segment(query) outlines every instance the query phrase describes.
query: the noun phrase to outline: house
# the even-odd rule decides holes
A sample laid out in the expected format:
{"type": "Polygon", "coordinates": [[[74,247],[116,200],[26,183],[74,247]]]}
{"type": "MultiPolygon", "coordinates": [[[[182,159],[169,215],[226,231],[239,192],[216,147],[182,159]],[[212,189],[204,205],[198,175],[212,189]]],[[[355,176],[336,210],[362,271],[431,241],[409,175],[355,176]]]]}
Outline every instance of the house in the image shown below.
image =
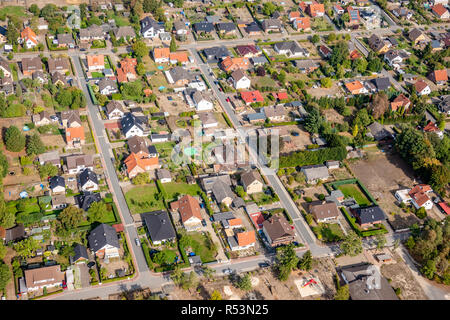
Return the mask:
{"type": "Polygon", "coordinates": [[[187,52],[171,52],[169,55],[169,60],[171,64],[175,64],[180,63],[184,65],[188,63],[189,62],[189,58],[187,52]]]}
{"type": "Polygon", "coordinates": [[[252,124],[265,122],[266,118],[265,114],[262,112],[255,113],[257,112],[253,113],[252,113],[245,115],[247,116],[247,120],[252,124]]]}
{"type": "Polygon", "coordinates": [[[446,20],[450,18],[450,14],[448,10],[441,4],[438,4],[434,6],[433,5],[432,10],[433,14],[442,20],[446,20]]]}
{"type": "Polygon", "coordinates": [[[157,169],[156,172],[156,176],[158,180],[162,183],[167,183],[172,182],[172,179],[170,171],[165,169],[157,169]]]}
{"type": "Polygon", "coordinates": [[[118,93],[119,91],[117,85],[117,83],[109,78],[103,78],[98,82],[99,92],[103,95],[110,95],[114,93],[118,93]]]}
{"type": "Polygon", "coordinates": [[[260,175],[259,174],[256,170],[252,170],[252,171],[245,172],[241,174],[240,179],[242,185],[243,185],[244,189],[247,194],[251,194],[263,192],[264,183],[263,182],[260,175]]]}
{"type": "Polygon", "coordinates": [[[174,84],[178,86],[183,86],[187,85],[190,81],[192,77],[191,76],[186,69],[178,66],[164,72],[167,80],[170,84],[174,84]]]}
{"type": "Polygon", "coordinates": [[[424,132],[433,132],[437,134],[440,139],[442,139],[444,134],[443,133],[438,127],[436,124],[431,121],[429,121],[425,127],[423,129],[424,132]]]}
{"type": "Polygon", "coordinates": [[[379,54],[383,54],[387,52],[391,46],[391,44],[389,41],[385,41],[375,34],[372,34],[368,41],[369,46],[375,53],[379,54]]]}
{"type": "Polygon", "coordinates": [[[242,98],[246,104],[246,105],[250,105],[252,103],[256,103],[260,102],[260,103],[264,102],[264,99],[258,89],[253,91],[250,91],[240,92],[242,98]]]}
{"type": "Polygon", "coordinates": [[[363,228],[372,226],[376,224],[380,224],[386,219],[386,215],[382,209],[378,206],[372,206],[368,207],[356,208],[351,210],[359,225],[363,228]]]}
{"type": "Polygon", "coordinates": [[[434,71],[430,73],[429,78],[431,81],[435,82],[436,85],[442,85],[446,84],[448,80],[447,69],[444,69],[440,70],[434,70],[434,71]]]}
{"type": "Polygon", "coordinates": [[[197,22],[192,25],[194,31],[198,34],[203,34],[201,33],[207,34],[212,33],[214,30],[214,25],[213,23],[205,22],[197,22]]]}
{"type": "Polygon", "coordinates": [[[229,207],[233,202],[236,196],[235,195],[232,190],[231,191],[230,185],[225,184],[222,180],[217,180],[213,185],[211,190],[214,196],[214,197],[218,204],[224,204],[229,207]]]}
{"type": "Polygon", "coordinates": [[[306,9],[306,13],[312,17],[322,17],[325,15],[325,11],[324,4],[313,1],[311,4],[310,3],[306,9]]]}
{"type": "Polygon", "coordinates": [[[320,45],[319,47],[319,51],[321,55],[325,58],[330,58],[332,53],[332,51],[328,46],[324,45],[320,45]]]}
{"type": "Polygon", "coordinates": [[[249,89],[251,85],[251,81],[244,73],[242,69],[237,69],[231,73],[229,80],[232,82],[234,88],[238,90],[241,89],[249,89]]]}
{"type": "Polygon", "coordinates": [[[68,59],[66,58],[58,57],[60,58],[49,58],[47,64],[48,62],[48,72],[51,74],[57,71],[63,74],[66,74],[71,69],[70,64],[68,59]]]}
{"type": "Polygon", "coordinates": [[[154,145],[148,146],[147,141],[144,137],[138,136],[133,136],[127,140],[128,150],[129,148],[130,153],[135,153],[137,156],[142,157],[158,157],[159,155],[154,145]]]}
{"type": "Polygon", "coordinates": [[[95,25],[97,24],[93,24],[87,28],[83,29],[80,29],[79,34],[79,38],[81,42],[91,42],[95,40],[104,40],[105,38],[104,33],[105,33],[101,26],[95,25]]]}
{"type": "Polygon", "coordinates": [[[417,28],[414,28],[409,32],[408,37],[410,40],[414,45],[425,40],[426,39],[424,33],[417,28]]]}
{"type": "Polygon", "coordinates": [[[294,19],[292,23],[293,23],[293,28],[297,31],[310,31],[311,29],[310,18],[308,17],[299,17],[295,19],[294,19]]]}
{"type": "Polygon", "coordinates": [[[64,193],[66,189],[65,186],[65,179],[61,176],[54,176],[50,178],[49,183],[49,188],[52,192],[54,194],[60,193],[64,193]]]}
{"type": "Polygon", "coordinates": [[[163,25],[160,25],[160,24],[148,16],[146,17],[140,21],[141,31],[142,37],[152,39],[156,37],[161,33],[165,31],[163,25]]]}
{"type": "Polygon", "coordinates": [[[151,240],[153,244],[158,245],[166,241],[171,241],[176,238],[176,234],[171,222],[169,215],[166,211],[156,211],[152,212],[141,214],[142,219],[143,219],[148,231],[151,240]]]}
{"type": "Polygon", "coordinates": [[[50,116],[47,111],[43,111],[39,113],[32,116],[32,122],[37,126],[39,126],[48,125],[52,123],[50,116]]]}
{"type": "Polygon", "coordinates": [[[295,240],[295,232],[291,226],[286,219],[282,216],[273,216],[262,223],[263,227],[262,226],[262,231],[271,247],[274,247],[285,244],[289,244],[295,240]]]}
{"type": "Polygon", "coordinates": [[[377,78],[372,80],[375,86],[378,91],[383,91],[388,89],[391,85],[390,81],[388,77],[385,77],[381,78],[377,78]]]}
{"type": "Polygon", "coordinates": [[[150,136],[150,140],[154,143],[165,142],[170,140],[171,136],[170,134],[151,134],[150,136]]]}
{"type": "Polygon", "coordinates": [[[130,26],[121,26],[113,30],[113,33],[117,40],[122,39],[126,39],[126,40],[130,39],[134,39],[136,36],[135,30],[130,26]]]}
{"type": "Polygon", "coordinates": [[[244,28],[248,35],[249,36],[258,36],[262,34],[262,30],[257,23],[253,21],[244,28]]]}
{"type": "Polygon", "coordinates": [[[339,206],[344,201],[345,197],[341,190],[337,189],[338,190],[332,190],[330,193],[330,195],[325,197],[325,201],[328,202],[333,202],[337,205],[339,206]]]}
{"type": "Polygon", "coordinates": [[[43,72],[42,63],[40,57],[36,57],[32,58],[23,58],[21,62],[22,68],[22,72],[24,76],[31,76],[34,72],[39,71],[43,72]]]}
{"type": "Polygon", "coordinates": [[[66,197],[65,194],[61,194],[59,195],[53,195],[51,198],[51,205],[53,210],[58,210],[66,208],[68,206],[68,202],[66,197]]]}
{"type": "Polygon", "coordinates": [[[227,237],[227,241],[232,251],[246,250],[251,248],[255,246],[256,241],[256,237],[254,229],[249,231],[246,231],[237,233],[233,236],[231,237],[227,237]]]}
{"type": "Polygon", "coordinates": [[[5,26],[0,26],[0,44],[6,43],[7,41],[7,28],[6,30],[5,26]]]}
{"type": "Polygon", "coordinates": [[[334,6],[333,4],[333,9],[336,14],[339,15],[344,14],[345,11],[344,10],[339,4],[335,4],[334,6]]]}
{"type": "Polygon", "coordinates": [[[68,84],[65,76],[60,73],[60,72],[55,71],[52,75],[52,83],[56,86],[67,86],[68,84]]]}
{"type": "Polygon", "coordinates": [[[378,122],[373,122],[371,125],[367,126],[368,131],[369,129],[370,134],[368,133],[369,136],[371,136],[377,141],[388,139],[393,137],[393,134],[391,130],[387,127],[383,125],[378,122]]]}
{"type": "Polygon", "coordinates": [[[80,173],[79,178],[79,184],[82,191],[94,191],[98,190],[98,179],[96,174],[90,169],[85,169],[80,173]]]}
{"type": "Polygon", "coordinates": [[[177,35],[187,35],[189,31],[187,25],[186,27],[186,23],[182,21],[175,21],[173,25],[174,31],[177,35]]]}
{"type": "Polygon", "coordinates": [[[153,51],[153,56],[154,60],[156,63],[160,63],[169,62],[170,48],[166,47],[162,47],[164,48],[154,48],[153,51]]]}
{"type": "Polygon", "coordinates": [[[309,52],[305,49],[301,47],[300,46],[296,41],[285,41],[283,42],[279,42],[275,43],[274,48],[275,52],[279,54],[284,54],[288,57],[307,57],[309,56],[309,52]]]}
{"type": "Polygon", "coordinates": [[[358,50],[354,49],[356,50],[351,51],[349,54],[349,59],[353,61],[361,58],[361,55],[358,50]]]}
{"type": "Polygon", "coordinates": [[[116,120],[121,119],[124,115],[125,114],[124,110],[122,106],[118,101],[114,100],[111,100],[106,106],[106,113],[108,117],[109,120],[116,120]]]}
{"type": "Polygon", "coordinates": [[[83,146],[85,143],[85,139],[84,128],[82,127],[70,127],[65,129],[65,134],[66,138],[67,148],[80,148],[82,144],[83,146]]]}
{"type": "Polygon", "coordinates": [[[307,74],[314,71],[314,70],[318,69],[320,65],[314,60],[294,60],[293,63],[295,67],[299,69],[301,73],[307,73],[307,74]]]}
{"type": "Polygon", "coordinates": [[[192,99],[196,108],[197,111],[205,111],[212,110],[214,106],[212,102],[201,92],[196,90],[192,95],[192,99]]]}
{"type": "Polygon", "coordinates": [[[104,55],[100,54],[101,55],[87,55],[87,62],[88,70],[89,72],[98,71],[105,69],[105,59],[104,55]]]}
{"type": "Polygon", "coordinates": [[[33,30],[29,27],[26,27],[20,34],[20,43],[26,47],[28,49],[30,49],[36,47],[38,44],[37,36],[33,30]]]}
{"type": "Polygon", "coordinates": [[[309,206],[309,210],[315,219],[317,223],[321,223],[330,221],[338,219],[339,215],[339,210],[335,202],[324,202],[322,203],[312,204],[312,202],[309,206]]]}
{"type": "Polygon", "coordinates": [[[218,126],[218,122],[213,112],[203,112],[198,114],[200,120],[202,124],[202,128],[211,128],[216,127],[218,126]]]}
{"type": "Polygon", "coordinates": [[[359,80],[355,80],[350,82],[345,83],[345,86],[348,91],[352,94],[364,94],[369,92],[359,80]]]}
{"type": "Polygon", "coordinates": [[[44,73],[40,71],[37,71],[32,74],[32,78],[33,80],[37,80],[40,84],[43,84],[47,82],[47,79],[44,73]]]}
{"type": "Polygon", "coordinates": [[[89,248],[98,258],[103,259],[118,258],[119,256],[120,243],[115,229],[111,226],[107,224],[102,223],[95,228],[90,233],[88,237],[89,248]]]}
{"type": "Polygon", "coordinates": [[[61,167],[61,163],[59,154],[58,150],[54,150],[56,151],[51,151],[41,154],[38,156],[38,160],[40,165],[45,165],[43,164],[49,163],[58,167],[61,167]]]}
{"type": "Polygon", "coordinates": [[[3,77],[7,78],[11,78],[12,75],[10,66],[8,62],[3,59],[0,58],[0,69],[3,73],[3,77]]]}
{"type": "Polygon", "coordinates": [[[360,22],[360,17],[359,10],[354,8],[350,6],[348,7],[347,8],[347,12],[349,16],[349,20],[348,24],[351,25],[358,25],[360,22]]]}
{"type": "Polygon", "coordinates": [[[198,200],[190,195],[184,195],[176,201],[172,202],[170,205],[172,213],[178,211],[180,215],[181,220],[184,227],[187,231],[194,231],[198,230],[202,228],[202,223],[201,209],[198,200]]]}
{"type": "Polygon", "coordinates": [[[261,24],[263,30],[267,33],[278,32],[282,32],[282,24],[280,20],[276,19],[265,19],[261,24]]]}
{"type": "Polygon", "coordinates": [[[137,65],[137,59],[135,58],[131,58],[127,57],[120,61],[120,68],[117,68],[117,80],[121,83],[131,81],[133,81],[137,79],[136,67],[137,65]]]}
{"type": "Polygon", "coordinates": [[[430,88],[426,82],[422,80],[418,80],[414,85],[415,89],[417,94],[421,96],[430,94],[431,93],[431,89],[430,88]]]}
{"type": "Polygon", "coordinates": [[[450,95],[444,95],[446,96],[442,96],[440,100],[438,105],[439,109],[440,112],[445,113],[449,116],[450,116],[450,95]]]}
{"type": "Polygon", "coordinates": [[[239,69],[246,70],[250,67],[249,59],[245,57],[237,57],[233,58],[229,56],[228,56],[221,61],[220,65],[221,69],[228,73],[239,69]]]}
{"type": "Polygon", "coordinates": [[[270,121],[275,122],[284,121],[286,117],[286,111],[283,105],[280,104],[272,106],[262,108],[265,115],[270,121]]]}
{"type": "Polygon", "coordinates": [[[340,165],[340,162],[338,161],[326,161],[325,164],[329,170],[338,169],[339,169],[340,165]]]}
{"type": "Polygon", "coordinates": [[[221,23],[217,23],[216,26],[217,30],[219,34],[228,36],[233,35],[235,35],[237,30],[236,25],[232,22],[223,22],[221,23]]]}
{"type": "Polygon", "coordinates": [[[310,166],[304,166],[301,168],[301,172],[305,175],[307,183],[314,184],[318,182],[318,181],[322,181],[327,180],[330,176],[328,170],[328,168],[324,165],[312,165],[310,166]]]}
{"type": "Polygon", "coordinates": [[[72,49],[75,48],[75,41],[70,33],[61,33],[57,35],[57,37],[58,47],[60,48],[65,47],[63,48],[68,48],[72,49]]]}
{"type": "Polygon", "coordinates": [[[400,108],[403,108],[404,111],[408,110],[409,106],[411,105],[411,101],[402,93],[396,97],[390,104],[391,109],[394,113],[395,112],[400,108]]]}
{"type": "Polygon", "coordinates": [[[337,271],[344,284],[348,285],[351,300],[399,300],[393,289],[385,277],[383,277],[375,266],[367,263],[363,263],[361,264],[342,267],[337,271]]]}
{"type": "Polygon", "coordinates": [[[80,195],[76,197],[76,201],[78,205],[78,207],[86,212],[88,211],[90,207],[94,202],[98,202],[102,201],[101,193],[86,191],[80,195]]]}
{"type": "Polygon", "coordinates": [[[384,59],[390,66],[394,66],[395,64],[399,64],[403,62],[404,60],[408,58],[402,51],[398,50],[390,50],[384,54],[384,59]]]}
{"type": "Polygon", "coordinates": [[[261,54],[262,51],[255,45],[238,45],[240,46],[236,46],[235,49],[236,53],[240,56],[250,58],[255,57],[261,54]]]}
{"type": "Polygon", "coordinates": [[[265,220],[263,215],[262,215],[261,211],[256,203],[252,202],[246,204],[245,209],[246,212],[252,221],[256,229],[259,230],[263,227],[263,223],[265,220]]]}
{"type": "Polygon", "coordinates": [[[70,260],[72,264],[77,263],[81,263],[86,262],[89,260],[89,256],[86,247],[80,244],[76,244],[74,248],[74,255],[70,257],[70,260]]]}
{"type": "Polygon", "coordinates": [[[253,65],[255,66],[264,65],[264,64],[268,63],[268,61],[266,57],[264,56],[257,56],[259,57],[254,57],[250,58],[253,65]]]}
{"type": "Polygon", "coordinates": [[[124,161],[124,165],[126,169],[128,177],[131,179],[140,173],[142,173],[159,168],[160,168],[159,159],[158,157],[151,157],[139,156],[133,153],[131,153],[124,161]]]}
{"type": "Polygon", "coordinates": [[[393,8],[392,12],[397,18],[409,20],[412,18],[413,14],[413,12],[405,7],[399,7],[394,9],[393,8]]]}
{"type": "Polygon", "coordinates": [[[63,168],[65,173],[71,174],[71,175],[80,173],[86,169],[94,170],[93,169],[93,159],[92,155],[87,155],[82,154],[78,155],[74,155],[68,156],[65,159],[65,165],[63,168]]]}
{"type": "Polygon", "coordinates": [[[217,47],[212,47],[203,49],[203,53],[208,63],[216,63],[225,58],[231,56],[230,52],[228,50],[225,46],[215,46],[217,47]]]}
{"type": "Polygon", "coordinates": [[[78,110],[66,110],[68,111],[63,111],[60,113],[60,117],[62,124],[65,128],[76,127],[81,127],[82,125],[78,110]]]}
{"type": "Polygon", "coordinates": [[[28,269],[24,271],[25,283],[26,287],[26,291],[31,292],[36,291],[40,289],[46,288],[61,287],[64,279],[64,272],[61,272],[60,265],[51,265],[53,266],[37,267],[39,268],[28,269]]]}
{"type": "Polygon", "coordinates": [[[296,19],[301,17],[301,15],[299,11],[290,11],[288,17],[290,22],[292,22],[296,19]]]}
{"type": "Polygon", "coordinates": [[[205,192],[209,194],[212,192],[212,188],[215,183],[219,180],[223,181],[226,184],[231,185],[231,181],[230,176],[226,174],[221,174],[223,175],[215,175],[207,177],[201,179],[201,185],[205,192]]]}

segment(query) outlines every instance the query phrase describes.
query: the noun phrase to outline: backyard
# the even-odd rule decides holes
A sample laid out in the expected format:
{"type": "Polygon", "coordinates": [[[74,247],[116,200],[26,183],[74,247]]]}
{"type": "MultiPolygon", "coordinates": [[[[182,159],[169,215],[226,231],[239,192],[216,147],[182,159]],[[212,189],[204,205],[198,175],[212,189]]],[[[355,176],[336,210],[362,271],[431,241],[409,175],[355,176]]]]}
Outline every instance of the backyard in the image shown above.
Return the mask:
{"type": "Polygon", "coordinates": [[[148,185],[135,187],[125,193],[125,197],[128,206],[132,214],[138,214],[150,211],[163,210],[164,206],[162,198],[158,198],[158,192],[157,188],[154,184],[148,185]]]}
{"type": "Polygon", "coordinates": [[[312,228],[313,231],[319,240],[326,242],[334,242],[342,240],[344,238],[344,234],[339,224],[335,223],[321,223],[317,226],[312,228]]]}
{"type": "Polygon", "coordinates": [[[214,261],[218,251],[214,243],[210,238],[209,234],[195,232],[195,233],[184,234],[180,239],[180,248],[184,248],[188,256],[190,253],[194,253],[200,257],[202,262],[205,263],[209,262],[214,261]]]}
{"type": "Polygon", "coordinates": [[[337,187],[337,188],[342,191],[346,199],[350,197],[355,199],[357,203],[361,206],[368,206],[372,203],[370,201],[364,194],[356,184],[344,184],[337,187]]]}

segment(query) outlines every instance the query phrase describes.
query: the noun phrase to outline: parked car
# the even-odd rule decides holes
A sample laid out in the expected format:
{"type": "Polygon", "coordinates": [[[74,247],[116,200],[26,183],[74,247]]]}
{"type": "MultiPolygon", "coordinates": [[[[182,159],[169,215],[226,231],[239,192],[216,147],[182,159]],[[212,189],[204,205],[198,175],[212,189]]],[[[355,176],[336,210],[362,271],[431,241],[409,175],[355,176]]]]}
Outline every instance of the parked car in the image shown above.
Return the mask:
{"type": "Polygon", "coordinates": [[[225,101],[230,102],[230,98],[229,97],[225,99],[227,100],[225,101]]]}
{"type": "Polygon", "coordinates": [[[203,220],[201,222],[203,227],[206,227],[207,225],[205,219],[201,219],[203,220]]]}
{"type": "Polygon", "coordinates": [[[261,268],[266,268],[270,266],[271,265],[267,262],[262,262],[257,265],[261,268]]]}
{"type": "Polygon", "coordinates": [[[223,272],[223,274],[232,274],[233,272],[233,270],[229,268],[228,269],[224,269],[223,272]]]}
{"type": "Polygon", "coordinates": [[[141,244],[139,239],[137,238],[135,238],[135,242],[137,246],[141,246],[139,245],[141,244]]]}

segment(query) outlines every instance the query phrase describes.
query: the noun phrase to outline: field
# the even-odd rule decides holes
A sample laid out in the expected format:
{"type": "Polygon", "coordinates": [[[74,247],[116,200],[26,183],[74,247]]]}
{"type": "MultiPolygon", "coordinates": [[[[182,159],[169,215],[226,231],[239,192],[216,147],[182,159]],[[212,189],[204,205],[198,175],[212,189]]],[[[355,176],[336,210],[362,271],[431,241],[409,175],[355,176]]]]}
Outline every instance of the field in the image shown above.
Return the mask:
{"type": "Polygon", "coordinates": [[[342,191],[345,197],[351,197],[355,199],[357,203],[361,206],[369,206],[372,202],[367,198],[356,184],[345,184],[343,185],[338,186],[338,189],[342,191]]]}
{"type": "Polygon", "coordinates": [[[156,199],[155,195],[159,193],[155,185],[147,185],[133,188],[125,193],[125,198],[128,206],[132,214],[137,214],[146,212],[151,211],[160,210],[164,209],[164,205],[162,199],[156,199]]]}

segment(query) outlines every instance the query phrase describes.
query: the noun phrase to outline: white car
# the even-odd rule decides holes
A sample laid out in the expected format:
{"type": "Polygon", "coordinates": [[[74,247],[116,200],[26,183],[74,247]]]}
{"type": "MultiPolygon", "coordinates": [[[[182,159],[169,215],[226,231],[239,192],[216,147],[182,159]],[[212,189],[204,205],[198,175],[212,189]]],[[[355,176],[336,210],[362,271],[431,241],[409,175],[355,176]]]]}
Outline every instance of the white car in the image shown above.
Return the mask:
{"type": "Polygon", "coordinates": [[[135,238],[135,242],[137,246],[140,246],[141,244],[139,239],[137,238],[135,238]]]}

